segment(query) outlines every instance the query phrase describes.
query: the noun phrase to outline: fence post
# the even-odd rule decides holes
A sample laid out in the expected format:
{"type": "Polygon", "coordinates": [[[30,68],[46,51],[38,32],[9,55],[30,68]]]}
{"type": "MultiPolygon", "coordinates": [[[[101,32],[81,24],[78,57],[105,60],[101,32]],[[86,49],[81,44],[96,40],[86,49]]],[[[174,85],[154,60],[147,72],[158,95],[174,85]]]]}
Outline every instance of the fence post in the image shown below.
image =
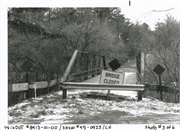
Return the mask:
{"type": "MultiPolygon", "coordinates": [[[[77,49],[76,49],[73,54],[70,61],[69,62],[69,63],[65,71],[61,80],[61,84],[62,83],[67,80],[67,78],[75,61],[77,57],[78,51],[77,49]]],[[[67,90],[63,89],[63,92],[62,99],[66,99],[67,97],[67,90]]]]}

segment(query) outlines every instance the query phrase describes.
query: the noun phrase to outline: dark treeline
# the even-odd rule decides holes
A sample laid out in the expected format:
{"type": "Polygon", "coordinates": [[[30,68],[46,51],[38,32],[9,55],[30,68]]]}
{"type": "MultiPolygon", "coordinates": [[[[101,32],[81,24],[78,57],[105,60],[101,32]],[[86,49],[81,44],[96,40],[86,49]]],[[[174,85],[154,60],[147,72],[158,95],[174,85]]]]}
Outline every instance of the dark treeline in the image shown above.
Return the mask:
{"type": "Polygon", "coordinates": [[[150,30],[149,26],[145,23],[141,24],[137,22],[136,24],[131,23],[121,12],[121,8],[8,8],[8,79],[10,83],[25,82],[25,73],[21,68],[21,64],[26,60],[33,62],[33,68],[29,80],[32,81],[39,81],[51,79],[60,75],[63,73],[67,65],[72,54],[75,49],[103,54],[105,55],[108,62],[115,58],[117,58],[120,63],[135,59],[136,54],[142,51],[146,53],[146,58],[145,62],[146,68],[146,82],[158,84],[158,76],[152,71],[156,64],[160,63],[166,68],[166,72],[164,74],[162,79],[168,84],[178,81],[178,69],[179,65],[178,61],[179,55],[179,50],[178,52],[180,38],[179,37],[180,33],[179,28],[180,23],[170,16],[167,17],[164,23],[157,23],[156,27],[154,31],[150,30]]]}

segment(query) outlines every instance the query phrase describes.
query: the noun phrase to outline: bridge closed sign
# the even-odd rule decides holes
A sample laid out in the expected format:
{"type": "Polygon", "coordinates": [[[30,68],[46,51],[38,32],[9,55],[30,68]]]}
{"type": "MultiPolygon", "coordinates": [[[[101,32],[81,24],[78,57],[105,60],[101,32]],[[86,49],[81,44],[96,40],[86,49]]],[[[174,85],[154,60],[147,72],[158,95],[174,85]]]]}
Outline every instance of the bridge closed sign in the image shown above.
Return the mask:
{"type": "Polygon", "coordinates": [[[107,71],[106,70],[102,70],[100,78],[100,84],[109,85],[123,84],[124,78],[124,73],[117,72],[107,71]]]}

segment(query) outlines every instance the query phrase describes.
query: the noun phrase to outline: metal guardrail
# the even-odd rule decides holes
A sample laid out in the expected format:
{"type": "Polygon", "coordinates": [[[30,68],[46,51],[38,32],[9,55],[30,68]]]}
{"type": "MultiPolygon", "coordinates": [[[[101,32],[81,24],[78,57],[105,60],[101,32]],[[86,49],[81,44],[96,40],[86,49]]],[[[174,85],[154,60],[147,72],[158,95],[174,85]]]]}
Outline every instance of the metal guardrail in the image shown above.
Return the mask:
{"type": "MultiPolygon", "coordinates": [[[[158,91],[162,90],[163,92],[177,94],[179,93],[179,90],[178,89],[174,89],[170,87],[166,86],[153,85],[145,84],[130,84],[114,85],[107,85],[96,83],[85,83],[69,82],[63,82],[62,85],[62,89],[70,90],[75,89],[92,90],[113,90],[130,91],[136,91],[140,92],[151,91],[158,91]]],[[[142,100],[142,96],[140,96],[139,95],[138,100],[142,100]]],[[[143,94],[138,94],[141,95],[143,94]]]]}
{"type": "Polygon", "coordinates": [[[132,91],[144,91],[144,86],[146,85],[140,84],[130,84],[114,85],[107,85],[96,83],[84,83],[68,82],[63,82],[62,89],[69,89],[67,90],[74,89],[80,89],[87,90],[85,89],[90,90],[117,90],[132,91]]]}

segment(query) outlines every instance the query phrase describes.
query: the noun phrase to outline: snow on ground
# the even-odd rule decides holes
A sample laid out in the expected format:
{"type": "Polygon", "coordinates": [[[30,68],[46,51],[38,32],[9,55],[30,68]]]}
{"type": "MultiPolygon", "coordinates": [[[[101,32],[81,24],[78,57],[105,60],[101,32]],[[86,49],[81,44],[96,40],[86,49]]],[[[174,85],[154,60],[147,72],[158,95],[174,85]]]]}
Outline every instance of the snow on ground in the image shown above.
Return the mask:
{"type": "Polygon", "coordinates": [[[34,98],[29,99],[8,108],[8,123],[11,124],[58,124],[67,123],[71,124],[76,123],[83,124],[92,123],[90,124],[110,123],[114,124],[129,123],[140,123],[144,124],[149,123],[153,123],[159,119],[159,122],[164,123],[170,122],[173,123],[180,123],[179,119],[180,113],[180,104],[170,103],[166,103],[155,99],[145,98],[141,101],[137,101],[137,92],[129,91],[111,91],[108,100],[107,97],[107,90],[73,90],[68,92],[68,99],[64,100],[62,98],[62,91],[52,92],[46,95],[37,97],[36,99],[34,98]]]}

